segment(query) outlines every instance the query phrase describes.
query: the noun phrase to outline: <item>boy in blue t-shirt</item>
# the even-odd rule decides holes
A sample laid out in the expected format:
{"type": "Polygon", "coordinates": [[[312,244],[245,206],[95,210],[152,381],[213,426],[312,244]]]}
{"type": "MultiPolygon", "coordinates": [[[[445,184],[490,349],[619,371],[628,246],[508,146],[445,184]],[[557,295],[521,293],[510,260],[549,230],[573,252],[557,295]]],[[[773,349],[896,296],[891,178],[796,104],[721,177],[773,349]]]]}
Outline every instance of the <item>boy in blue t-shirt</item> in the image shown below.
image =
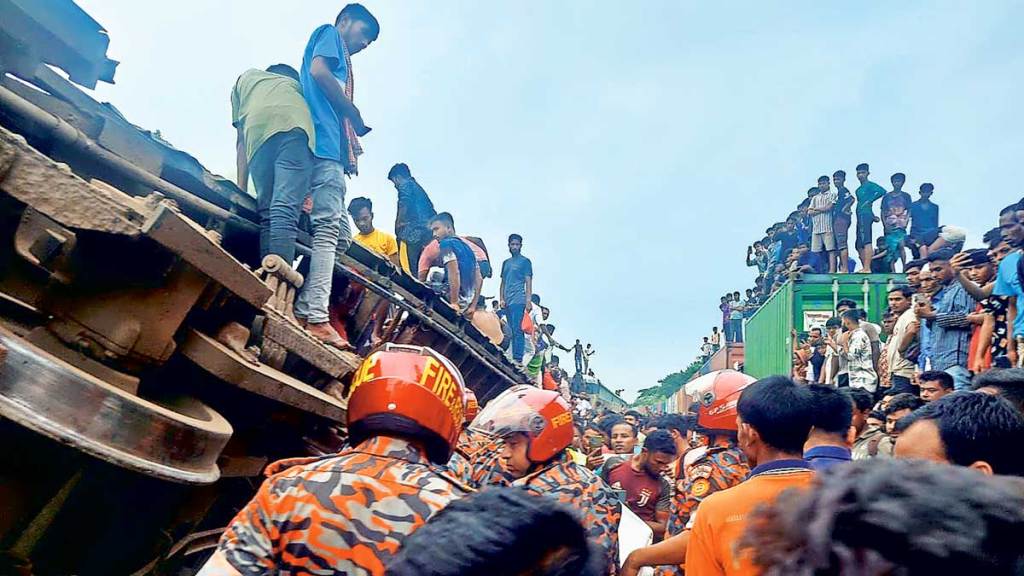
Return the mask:
{"type": "Polygon", "coordinates": [[[345,210],[345,175],[357,174],[356,158],[362,152],[357,138],[370,132],[353,102],[353,82],[350,57],[367,47],[379,35],[379,24],[374,16],[361,4],[348,4],[338,15],[334,25],[324,24],[314,31],[305,48],[300,75],[300,84],[313,121],[315,136],[314,159],[310,193],[313,205],[310,217],[312,232],[312,251],[309,270],[302,291],[295,304],[295,316],[306,322],[309,332],[327,344],[341,349],[350,345],[329,323],[328,302],[330,294],[336,253],[344,253],[351,243],[351,231],[345,210]]]}
{"type": "Polygon", "coordinates": [[[449,212],[443,212],[431,218],[430,227],[434,238],[438,240],[441,252],[441,257],[449,289],[448,302],[462,314],[470,316],[476,308],[476,303],[479,299],[483,279],[475,256],[472,250],[456,235],[453,218],[449,212]]]}

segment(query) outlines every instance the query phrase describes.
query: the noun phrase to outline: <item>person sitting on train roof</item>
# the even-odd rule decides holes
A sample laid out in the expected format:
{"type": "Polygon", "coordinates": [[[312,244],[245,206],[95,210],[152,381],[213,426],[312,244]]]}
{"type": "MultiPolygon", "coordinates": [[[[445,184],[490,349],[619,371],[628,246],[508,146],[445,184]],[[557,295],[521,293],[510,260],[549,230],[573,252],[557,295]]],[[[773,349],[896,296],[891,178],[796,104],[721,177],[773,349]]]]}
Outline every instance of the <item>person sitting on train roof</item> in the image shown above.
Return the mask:
{"type": "Polygon", "coordinates": [[[455,308],[462,314],[469,316],[475,311],[483,281],[476,258],[471,249],[456,236],[453,217],[450,213],[444,212],[433,217],[430,221],[430,227],[434,238],[438,240],[441,250],[441,257],[445,267],[446,278],[449,288],[448,300],[450,305],[455,308]]]}
{"type": "MultiPolygon", "coordinates": [[[[425,281],[431,267],[441,266],[441,252],[439,242],[434,238],[422,248],[417,264],[417,276],[421,282],[425,281]]],[[[482,278],[486,278],[490,277],[490,271],[489,256],[482,246],[473,241],[474,238],[463,236],[456,237],[467,245],[473,252],[481,271],[482,278]]]]}

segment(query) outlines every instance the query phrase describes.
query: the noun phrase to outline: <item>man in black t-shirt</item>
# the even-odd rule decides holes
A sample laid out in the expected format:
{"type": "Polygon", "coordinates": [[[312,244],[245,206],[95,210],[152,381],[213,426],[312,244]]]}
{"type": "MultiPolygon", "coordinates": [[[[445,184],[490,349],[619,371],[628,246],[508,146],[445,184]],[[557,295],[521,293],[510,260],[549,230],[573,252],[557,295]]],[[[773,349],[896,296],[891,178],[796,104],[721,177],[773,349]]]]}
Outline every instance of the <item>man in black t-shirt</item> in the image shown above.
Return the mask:
{"type": "Polygon", "coordinates": [[[837,272],[844,274],[847,270],[847,262],[849,258],[848,237],[848,232],[852,222],[852,210],[855,203],[855,198],[845,186],[846,172],[838,169],[833,175],[833,183],[837,191],[837,199],[833,209],[833,230],[836,240],[837,272]]]}
{"type": "Polygon", "coordinates": [[[511,257],[503,262],[500,276],[501,280],[500,292],[501,308],[506,311],[508,322],[513,335],[512,342],[512,350],[513,358],[517,363],[522,363],[525,350],[525,336],[522,329],[523,316],[531,311],[532,305],[532,262],[526,257],[521,255],[523,240],[519,234],[510,234],[508,241],[508,246],[511,257]]]}
{"type": "Polygon", "coordinates": [[[910,209],[910,229],[909,236],[911,240],[911,248],[916,258],[920,256],[920,245],[927,244],[925,237],[930,232],[939,229],[939,207],[929,200],[935,191],[932,183],[922,183],[919,190],[920,199],[912,203],[910,209]]]}

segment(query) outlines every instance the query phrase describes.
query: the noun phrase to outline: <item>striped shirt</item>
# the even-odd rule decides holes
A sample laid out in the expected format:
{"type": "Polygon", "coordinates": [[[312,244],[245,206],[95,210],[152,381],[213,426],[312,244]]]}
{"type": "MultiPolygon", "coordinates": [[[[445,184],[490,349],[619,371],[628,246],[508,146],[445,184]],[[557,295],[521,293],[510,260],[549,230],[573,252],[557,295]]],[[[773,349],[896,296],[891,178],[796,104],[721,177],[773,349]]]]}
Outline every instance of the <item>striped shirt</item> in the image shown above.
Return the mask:
{"type": "MultiPolygon", "coordinates": [[[[832,220],[833,218],[831,210],[815,213],[812,217],[812,231],[814,234],[833,233],[832,220]]],[[[823,209],[830,205],[834,205],[837,200],[837,192],[831,190],[827,192],[815,194],[811,199],[810,207],[819,210],[823,209]]]]}

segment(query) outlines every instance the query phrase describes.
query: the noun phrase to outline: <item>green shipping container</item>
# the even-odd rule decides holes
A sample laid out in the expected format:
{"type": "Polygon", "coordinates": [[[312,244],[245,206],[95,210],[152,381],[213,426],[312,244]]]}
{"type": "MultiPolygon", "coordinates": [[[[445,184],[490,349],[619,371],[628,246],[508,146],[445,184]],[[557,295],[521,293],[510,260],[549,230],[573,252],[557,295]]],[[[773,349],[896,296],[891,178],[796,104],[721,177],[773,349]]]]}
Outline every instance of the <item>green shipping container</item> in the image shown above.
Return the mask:
{"type": "Polygon", "coordinates": [[[887,295],[890,287],[907,283],[904,274],[857,274],[825,275],[806,275],[795,281],[789,281],[771,296],[745,324],[745,372],[758,378],[774,375],[791,375],[793,350],[792,331],[804,333],[817,326],[821,326],[834,315],[835,305],[839,300],[850,299],[866,310],[870,321],[879,324],[887,305],[887,295]]]}

